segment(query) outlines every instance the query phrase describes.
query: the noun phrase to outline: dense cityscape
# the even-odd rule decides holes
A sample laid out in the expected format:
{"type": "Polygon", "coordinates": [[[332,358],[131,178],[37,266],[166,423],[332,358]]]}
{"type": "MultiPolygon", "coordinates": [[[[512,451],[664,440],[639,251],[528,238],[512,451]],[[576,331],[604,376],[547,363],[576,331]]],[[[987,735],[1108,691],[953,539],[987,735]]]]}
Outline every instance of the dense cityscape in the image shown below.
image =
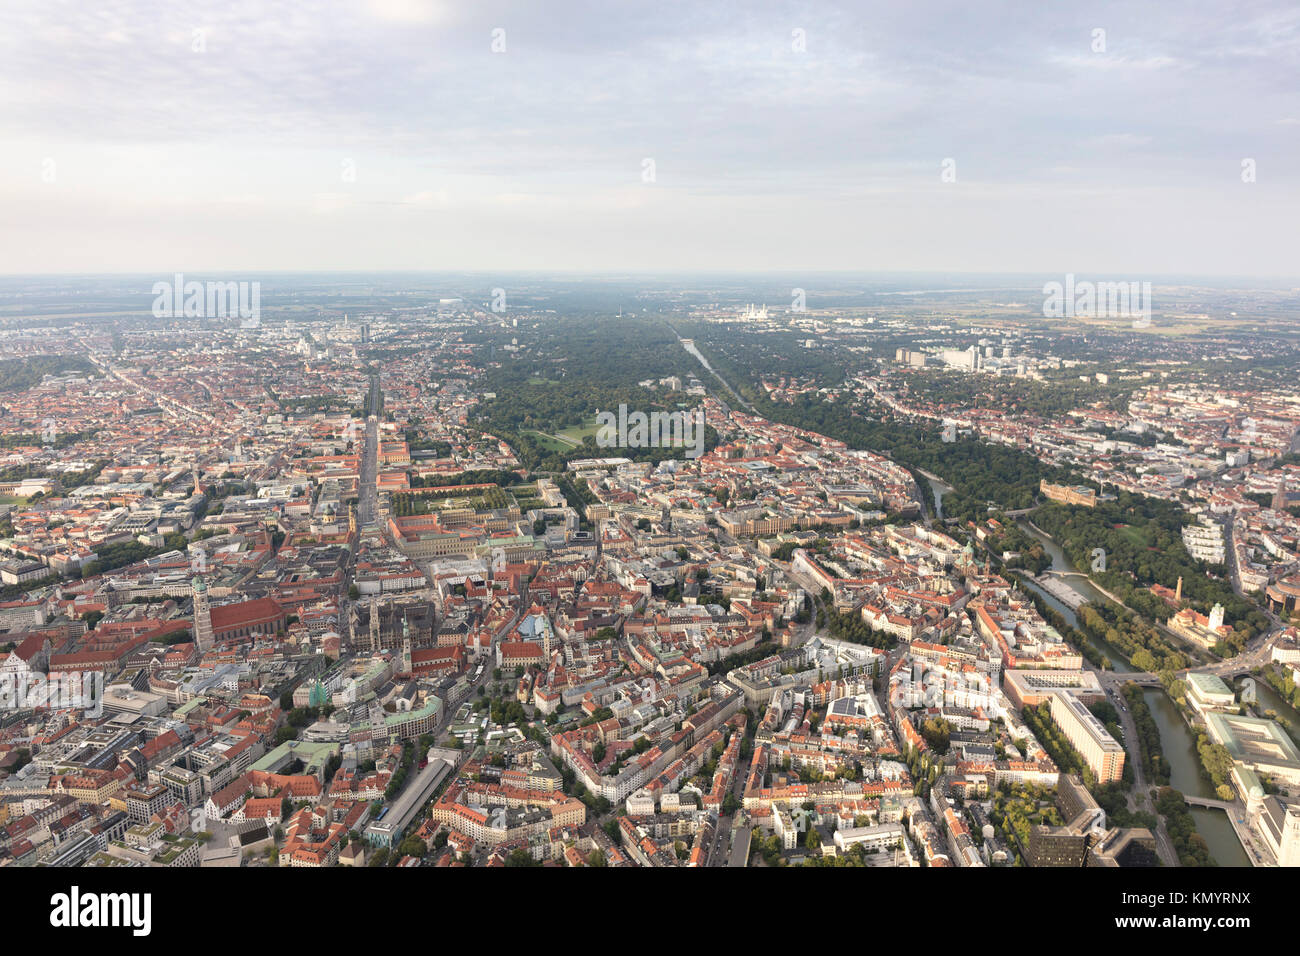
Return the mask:
{"type": "Polygon", "coordinates": [[[1300,393],[1294,385],[1300,337],[1278,316],[1296,307],[1294,290],[1160,287],[1151,318],[1050,318],[1032,285],[956,294],[882,280],[782,295],[774,283],[693,291],[664,280],[591,282],[512,276],[489,288],[455,276],[256,280],[257,309],[212,308],[214,291],[240,301],[238,284],[177,278],[168,278],[5,283],[0,292],[1,671],[6,705],[0,725],[0,865],[20,867],[1100,867],[1291,866],[1300,862],[1300,633],[1300,393]]]}
{"type": "MultiPolygon", "coordinates": [[[[0,3],[0,826],[0,913],[17,933],[188,949],[217,905],[240,943],[458,944],[443,913],[497,946],[503,906],[586,889],[699,879],[731,947],[770,945],[775,869],[860,904],[833,923],[847,941],[908,945],[932,924],[1008,930],[1045,945],[1174,931],[1240,947],[1242,931],[1286,932],[1291,891],[1279,869],[1300,866],[1300,294],[1292,227],[1300,207],[1300,7],[1275,0],[1200,3],[718,0],[596,5],[585,0],[118,0],[84,3],[0,3]]],[[[654,928],[684,927],[685,899],[655,896],[654,928]]]]}

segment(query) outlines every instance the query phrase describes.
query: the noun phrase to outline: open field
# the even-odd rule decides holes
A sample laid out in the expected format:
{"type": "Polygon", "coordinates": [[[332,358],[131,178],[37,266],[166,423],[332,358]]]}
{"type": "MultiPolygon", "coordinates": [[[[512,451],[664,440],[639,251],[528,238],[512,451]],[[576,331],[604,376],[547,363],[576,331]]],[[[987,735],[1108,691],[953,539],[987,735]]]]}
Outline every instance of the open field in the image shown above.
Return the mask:
{"type": "Polygon", "coordinates": [[[589,435],[594,437],[599,430],[599,426],[593,419],[591,422],[580,425],[571,426],[559,432],[556,437],[573,442],[575,446],[582,444],[583,439],[589,435]]]}
{"type": "Polygon", "coordinates": [[[522,433],[532,437],[541,445],[549,451],[566,452],[578,447],[578,442],[571,442],[557,436],[550,435],[536,430],[526,430],[522,433]]]}

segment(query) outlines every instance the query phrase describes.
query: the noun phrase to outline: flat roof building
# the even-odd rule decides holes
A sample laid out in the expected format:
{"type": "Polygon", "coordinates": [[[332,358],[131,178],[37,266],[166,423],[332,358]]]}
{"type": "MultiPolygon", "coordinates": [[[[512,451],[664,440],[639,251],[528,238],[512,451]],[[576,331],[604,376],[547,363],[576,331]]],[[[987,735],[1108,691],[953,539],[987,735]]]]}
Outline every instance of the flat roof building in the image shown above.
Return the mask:
{"type": "Polygon", "coordinates": [[[1004,692],[1017,708],[1040,705],[1048,700],[1050,696],[1062,690],[1068,690],[1087,703],[1104,699],[1105,693],[1095,673],[1087,670],[1043,669],[1038,670],[1022,669],[1009,669],[1004,672],[1003,681],[1004,692]]]}
{"type": "Polygon", "coordinates": [[[904,840],[904,827],[897,823],[885,823],[879,825],[836,830],[833,840],[838,850],[843,851],[855,845],[863,845],[867,850],[890,849],[901,846],[904,840]]]}
{"type": "Polygon", "coordinates": [[[1257,773],[1262,773],[1288,785],[1300,785],[1300,751],[1280,725],[1267,719],[1212,712],[1206,715],[1207,727],[1211,740],[1226,747],[1234,761],[1239,761],[1257,773]]]}
{"type": "Polygon", "coordinates": [[[452,769],[452,765],[444,760],[436,758],[430,760],[428,764],[383,812],[381,818],[370,824],[365,831],[366,840],[370,843],[381,846],[391,846],[395,844],[426,802],[452,769]]]}
{"type": "Polygon", "coordinates": [[[1121,780],[1125,756],[1123,746],[1113,738],[1101,722],[1087,707],[1083,702],[1070,693],[1055,693],[1051,699],[1051,714],[1066,737],[1080,754],[1101,784],[1121,780]]]}
{"type": "Polygon", "coordinates": [[[1191,672],[1185,677],[1188,688],[1188,700],[1194,709],[1203,714],[1210,711],[1230,708],[1235,705],[1235,693],[1216,675],[1191,672]]]}

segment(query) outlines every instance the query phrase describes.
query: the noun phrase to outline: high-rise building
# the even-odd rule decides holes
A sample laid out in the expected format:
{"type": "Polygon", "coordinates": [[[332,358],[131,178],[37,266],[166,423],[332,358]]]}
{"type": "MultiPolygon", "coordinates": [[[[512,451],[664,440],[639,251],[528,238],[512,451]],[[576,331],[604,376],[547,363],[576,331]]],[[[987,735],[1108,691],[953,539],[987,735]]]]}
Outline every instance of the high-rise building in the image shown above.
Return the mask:
{"type": "Polygon", "coordinates": [[[1287,807],[1279,850],[1278,861],[1278,866],[1289,867],[1300,866],[1300,806],[1294,806],[1287,807]]]}
{"type": "Polygon", "coordinates": [[[1090,835],[1085,832],[1074,832],[1068,828],[1044,825],[1036,825],[1031,828],[1029,842],[1026,852],[1026,863],[1033,867],[1081,867],[1085,865],[1090,835]]]}
{"type": "Polygon", "coordinates": [[[1291,867],[1300,866],[1300,805],[1289,805],[1281,803],[1276,796],[1269,796],[1263,799],[1263,809],[1258,819],[1258,831],[1261,835],[1265,844],[1274,853],[1279,867],[1291,867]]]}
{"type": "Polygon", "coordinates": [[[1145,828],[1107,827],[1106,814],[1087,790],[1078,775],[1063,775],[1059,778],[1056,803],[1067,822],[1064,826],[1038,825],[1032,826],[1025,854],[1025,864],[1036,867],[1132,867],[1154,866],[1158,862],[1154,835],[1145,828]]]}
{"type": "Polygon", "coordinates": [[[1101,784],[1121,780],[1125,756],[1124,748],[1110,734],[1098,718],[1074,695],[1067,690],[1053,695],[1051,702],[1051,715],[1067,739],[1084,759],[1101,784]]]}

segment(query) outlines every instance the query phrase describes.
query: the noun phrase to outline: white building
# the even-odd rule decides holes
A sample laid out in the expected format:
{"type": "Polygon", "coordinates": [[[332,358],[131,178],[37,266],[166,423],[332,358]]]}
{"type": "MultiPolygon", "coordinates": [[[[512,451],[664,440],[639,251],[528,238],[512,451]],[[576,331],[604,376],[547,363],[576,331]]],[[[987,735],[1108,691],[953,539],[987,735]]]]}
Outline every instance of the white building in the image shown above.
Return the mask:
{"type": "Polygon", "coordinates": [[[655,798],[648,790],[641,788],[629,795],[626,801],[626,811],[628,815],[633,817],[642,816],[653,816],[655,812],[655,798]]]}
{"type": "Polygon", "coordinates": [[[1203,519],[1201,524],[1187,526],[1182,529],[1182,537],[1185,546],[1193,558],[1211,563],[1223,563],[1225,558],[1225,545],[1222,527],[1215,522],[1203,519]]]}
{"type": "Polygon", "coordinates": [[[837,830],[834,836],[834,842],[838,850],[842,852],[856,845],[861,845],[867,850],[892,849],[901,845],[904,839],[904,827],[898,823],[886,823],[874,826],[851,828],[837,830]]]}

